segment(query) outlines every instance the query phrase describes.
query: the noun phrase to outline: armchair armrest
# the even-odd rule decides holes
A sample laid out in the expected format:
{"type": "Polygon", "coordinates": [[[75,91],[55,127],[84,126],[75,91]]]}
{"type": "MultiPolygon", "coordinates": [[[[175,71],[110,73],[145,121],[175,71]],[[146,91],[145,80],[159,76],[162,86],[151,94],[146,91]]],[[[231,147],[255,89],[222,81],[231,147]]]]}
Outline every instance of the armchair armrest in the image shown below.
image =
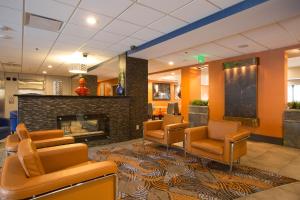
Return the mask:
{"type": "Polygon", "coordinates": [[[88,150],[87,145],[83,144],[70,144],[66,145],[51,147],[46,148],[37,150],[46,173],[48,173],[64,169],[68,167],[83,163],[88,161],[88,150]]]}
{"type": "Polygon", "coordinates": [[[56,129],[58,130],[47,130],[35,131],[29,132],[30,137],[33,141],[36,140],[52,139],[53,138],[63,137],[64,135],[64,134],[63,130],[62,130],[56,129]]]}
{"type": "Polygon", "coordinates": [[[225,136],[225,142],[236,142],[245,138],[248,138],[250,135],[250,131],[246,130],[241,130],[241,131],[234,133],[230,133],[225,136]]]}
{"type": "Polygon", "coordinates": [[[191,152],[191,143],[194,141],[201,140],[199,139],[204,139],[208,137],[208,127],[206,126],[199,126],[201,127],[197,127],[189,128],[185,129],[185,151],[191,152]]]}
{"type": "Polygon", "coordinates": [[[8,199],[20,199],[29,198],[36,195],[41,194],[63,188],[72,185],[90,180],[112,174],[115,174],[117,171],[117,167],[115,163],[111,161],[105,161],[101,162],[98,162],[63,170],[43,175],[30,178],[23,184],[17,184],[2,186],[5,191],[6,189],[6,193],[10,198],[8,199]]]}
{"type": "Polygon", "coordinates": [[[163,121],[161,120],[154,120],[152,121],[145,121],[143,124],[144,132],[148,130],[157,130],[161,129],[163,121]]]}
{"type": "Polygon", "coordinates": [[[165,130],[170,131],[182,129],[185,129],[189,127],[189,123],[185,122],[181,123],[171,124],[165,126],[165,130]]]}

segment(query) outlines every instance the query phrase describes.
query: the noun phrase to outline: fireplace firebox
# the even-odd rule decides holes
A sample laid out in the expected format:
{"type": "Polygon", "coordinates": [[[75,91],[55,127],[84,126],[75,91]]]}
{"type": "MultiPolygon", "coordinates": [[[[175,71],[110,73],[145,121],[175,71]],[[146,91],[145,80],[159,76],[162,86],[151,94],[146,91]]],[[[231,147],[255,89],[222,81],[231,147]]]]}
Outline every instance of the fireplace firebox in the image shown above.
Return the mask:
{"type": "Polygon", "coordinates": [[[76,115],[71,115],[57,116],[57,128],[63,130],[65,135],[72,136],[76,139],[78,140],[83,139],[86,141],[92,139],[90,138],[108,137],[110,132],[109,125],[109,118],[107,115],[103,114],[74,114],[76,115]]]}

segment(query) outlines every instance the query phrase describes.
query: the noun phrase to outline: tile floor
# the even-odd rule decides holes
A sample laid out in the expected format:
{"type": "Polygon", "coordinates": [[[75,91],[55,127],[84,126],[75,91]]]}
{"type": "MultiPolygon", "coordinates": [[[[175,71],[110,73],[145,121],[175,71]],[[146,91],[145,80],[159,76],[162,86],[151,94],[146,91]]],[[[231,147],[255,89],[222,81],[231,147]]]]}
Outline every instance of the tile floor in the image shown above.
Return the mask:
{"type": "MultiPolygon", "coordinates": [[[[300,149],[289,148],[277,145],[248,141],[248,154],[241,159],[241,164],[244,165],[257,168],[266,170],[299,180],[298,182],[293,183],[273,188],[272,189],[256,193],[239,199],[240,200],[300,200],[300,149]]],[[[138,142],[142,142],[143,141],[140,139],[119,143],[102,146],[106,148],[110,146],[126,146],[126,145],[138,142]]],[[[3,143],[2,145],[0,140],[0,167],[4,158],[3,143]]],[[[95,147],[91,147],[91,149],[95,147]]]]}

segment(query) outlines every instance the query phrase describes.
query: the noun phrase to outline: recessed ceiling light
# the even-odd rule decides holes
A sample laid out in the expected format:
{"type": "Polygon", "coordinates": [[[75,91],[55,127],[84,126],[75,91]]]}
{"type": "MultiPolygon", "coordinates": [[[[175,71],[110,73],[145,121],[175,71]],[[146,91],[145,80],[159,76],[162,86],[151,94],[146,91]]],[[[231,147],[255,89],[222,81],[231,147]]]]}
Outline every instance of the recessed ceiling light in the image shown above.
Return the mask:
{"type": "Polygon", "coordinates": [[[47,74],[47,71],[42,71],[43,74],[47,74]]]}
{"type": "Polygon", "coordinates": [[[246,44],[241,44],[243,45],[238,45],[238,48],[245,48],[250,46],[246,44]]]}
{"type": "Polygon", "coordinates": [[[91,16],[92,17],[87,17],[86,22],[90,25],[95,25],[97,22],[96,18],[91,16]]]}
{"type": "Polygon", "coordinates": [[[48,65],[48,67],[50,70],[53,66],[52,65],[48,65]]]}
{"type": "Polygon", "coordinates": [[[174,62],[173,61],[169,61],[168,63],[170,66],[174,65],[174,62]]]}
{"type": "Polygon", "coordinates": [[[175,75],[175,72],[172,72],[171,75],[175,75]]]}

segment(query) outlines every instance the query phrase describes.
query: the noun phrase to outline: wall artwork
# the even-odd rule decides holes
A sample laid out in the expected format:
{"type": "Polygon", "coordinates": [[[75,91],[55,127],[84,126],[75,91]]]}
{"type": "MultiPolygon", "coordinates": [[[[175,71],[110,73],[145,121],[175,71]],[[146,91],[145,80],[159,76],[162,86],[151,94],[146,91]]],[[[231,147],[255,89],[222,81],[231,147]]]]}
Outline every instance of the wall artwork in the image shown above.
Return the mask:
{"type": "Polygon", "coordinates": [[[225,118],[234,118],[257,119],[257,66],[258,62],[257,58],[253,58],[253,62],[251,63],[248,58],[245,66],[242,61],[238,61],[239,65],[233,66],[228,65],[228,63],[224,64],[225,78],[225,118]]]}
{"type": "Polygon", "coordinates": [[[171,97],[170,90],[170,84],[168,83],[153,83],[152,88],[153,86],[153,91],[152,89],[153,94],[152,97],[153,95],[153,100],[170,100],[170,95],[171,97]]]}

